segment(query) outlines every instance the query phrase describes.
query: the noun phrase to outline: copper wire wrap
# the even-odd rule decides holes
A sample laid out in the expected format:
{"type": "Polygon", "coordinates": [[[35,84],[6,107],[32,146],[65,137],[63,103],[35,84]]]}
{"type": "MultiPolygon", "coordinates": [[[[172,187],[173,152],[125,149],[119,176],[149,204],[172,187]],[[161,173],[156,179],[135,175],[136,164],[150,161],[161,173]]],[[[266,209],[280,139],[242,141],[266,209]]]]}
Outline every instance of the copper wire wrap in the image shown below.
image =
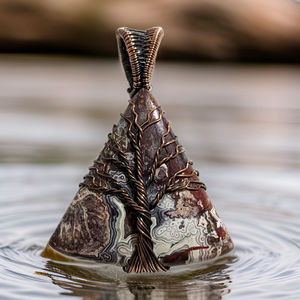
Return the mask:
{"type": "MultiPolygon", "coordinates": [[[[158,105],[148,112],[146,121],[139,123],[139,115],[137,111],[135,102],[129,100],[131,111],[129,115],[120,114],[127,124],[127,134],[131,144],[134,157],[130,164],[123,150],[118,144],[114,131],[108,135],[108,141],[93,166],[89,168],[89,173],[84,177],[84,181],[79,187],[85,187],[96,192],[114,195],[126,206],[128,206],[135,211],[138,236],[133,252],[124,270],[129,273],[133,272],[140,273],[146,272],[151,273],[159,271],[165,271],[170,268],[163,265],[153,251],[153,241],[151,235],[151,212],[166,193],[179,192],[183,190],[189,190],[194,191],[207,188],[204,183],[196,179],[198,172],[189,166],[193,163],[182,156],[185,166],[177,171],[162,187],[153,201],[149,203],[147,190],[154,181],[157,169],[164,164],[168,164],[172,160],[177,159],[185,150],[178,142],[178,138],[171,133],[171,122],[166,123],[166,130],[161,136],[160,145],[155,153],[152,164],[149,168],[150,173],[146,181],[143,176],[144,157],[142,152],[144,135],[148,128],[162,120],[164,112],[158,105]],[[112,165],[126,176],[130,189],[125,189],[110,173],[112,165]],[[166,146],[174,150],[165,151],[166,146]]],[[[123,28],[116,30],[120,56],[130,87],[129,92],[132,98],[140,88],[151,89],[150,82],[159,45],[163,35],[161,27],[155,27],[145,31],[123,28]]]]}
{"type": "Polygon", "coordinates": [[[144,88],[151,91],[151,87],[150,83],[154,68],[155,61],[160,43],[164,34],[162,27],[154,27],[144,31],[134,29],[130,29],[125,27],[120,27],[116,32],[119,54],[126,76],[130,86],[128,90],[131,99],[137,93],[139,89],[144,88]]]}

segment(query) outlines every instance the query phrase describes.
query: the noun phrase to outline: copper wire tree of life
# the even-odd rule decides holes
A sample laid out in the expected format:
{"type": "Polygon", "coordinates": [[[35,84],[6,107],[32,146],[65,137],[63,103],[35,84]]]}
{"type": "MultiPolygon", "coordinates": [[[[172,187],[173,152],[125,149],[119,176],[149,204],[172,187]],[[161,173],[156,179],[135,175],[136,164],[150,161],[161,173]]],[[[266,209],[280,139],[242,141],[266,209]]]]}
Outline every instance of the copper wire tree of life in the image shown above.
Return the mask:
{"type": "Polygon", "coordinates": [[[138,114],[136,113],[134,103],[130,101],[132,105],[132,112],[135,117],[133,121],[121,114],[128,124],[128,134],[134,150],[135,164],[134,168],[130,167],[129,162],[125,154],[120,148],[113,133],[109,135],[109,141],[106,145],[105,149],[97,160],[94,161],[94,166],[90,167],[91,172],[85,177],[86,181],[82,184],[93,190],[109,194],[114,194],[118,196],[126,206],[130,206],[136,213],[136,223],[139,234],[135,248],[128,265],[124,268],[126,272],[147,272],[164,271],[169,268],[164,266],[156,257],[153,251],[153,242],[150,234],[151,220],[151,212],[156,206],[160,199],[167,193],[173,192],[185,189],[190,190],[195,190],[206,187],[201,181],[190,179],[197,171],[193,170],[187,174],[186,172],[192,161],[186,161],[186,166],[175,173],[162,187],[154,200],[149,203],[147,191],[153,182],[157,169],[162,165],[175,158],[185,151],[180,144],[175,145],[177,141],[177,137],[172,138],[170,141],[166,142],[166,137],[171,135],[170,121],[168,122],[166,131],[161,138],[161,144],[155,154],[155,158],[152,164],[149,177],[145,180],[143,176],[143,167],[144,163],[142,150],[143,136],[145,131],[151,126],[159,122],[164,111],[159,111],[159,118],[150,122],[152,112],[159,109],[160,105],[156,106],[148,115],[147,121],[142,124],[138,124],[138,114]],[[132,192],[127,191],[114,177],[110,175],[107,169],[110,168],[110,164],[116,166],[126,177],[132,192]],[[101,186],[99,178],[105,178],[110,186],[101,186]],[[184,178],[189,179],[183,184],[175,180],[180,178],[184,178]],[[174,152],[168,151],[165,149],[173,144],[174,152]]]}

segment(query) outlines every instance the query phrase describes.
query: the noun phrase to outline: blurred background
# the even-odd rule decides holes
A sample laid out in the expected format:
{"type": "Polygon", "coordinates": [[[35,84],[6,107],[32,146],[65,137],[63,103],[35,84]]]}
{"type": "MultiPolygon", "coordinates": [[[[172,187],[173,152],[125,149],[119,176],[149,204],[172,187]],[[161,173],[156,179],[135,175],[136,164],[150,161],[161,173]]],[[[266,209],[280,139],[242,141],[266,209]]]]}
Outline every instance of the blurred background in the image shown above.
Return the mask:
{"type": "Polygon", "coordinates": [[[292,166],[299,165],[298,122],[299,111],[300,7],[299,2],[288,0],[229,0],[225,1],[203,0],[171,1],[167,0],[141,1],[132,0],[122,1],[78,0],[52,1],[22,0],[0,0],[0,83],[1,133],[0,160],[7,162],[30,161],[76,161],[95,156],[95,150],[102,147],[113,122],[117,122],[127,103],[127,84],[119,63],[115,35],[116,28],[123,26],[141,29],[159,25],[164,28],[165,33],[158,56],[158,62],[153,80],[154,95],[164,107],[177,130],[182,132],[180,136],[193,155],[204,161],[257,162],[269,164],[287,162],[292,166]],[[285,152],[289,146],[289,155],[285,152]]]}
{"type": "Polygon", "coordinates": [[[128,0],[124,1],[118,0],[112,1],[90,0],[41,1],[33,0],[0,0],[0,51],[12,53],[58,53],[101,56],[115,58],[117,53],[114,33],[116,28],[124,26],[133,28],[144,29],[155,26],[162,26],[166,34],[159,54],[161,59],[201,60],[224,61],[260,61],[283,62],[299,62],[300,38],[300,5],[297,1],[287,0],[229,0],[225,1],[209,0],[190,0],[182,1],[158,0],[148,1],[128,0]]]}

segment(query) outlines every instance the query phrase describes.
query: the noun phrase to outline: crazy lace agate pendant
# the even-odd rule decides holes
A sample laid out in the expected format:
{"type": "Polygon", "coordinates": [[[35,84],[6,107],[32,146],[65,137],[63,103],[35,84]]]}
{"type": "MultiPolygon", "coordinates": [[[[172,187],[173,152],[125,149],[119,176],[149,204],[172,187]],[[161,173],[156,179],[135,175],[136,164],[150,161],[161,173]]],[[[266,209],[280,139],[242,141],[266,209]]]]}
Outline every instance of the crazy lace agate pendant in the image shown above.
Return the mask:
{"type": "Polygon", "coordinates": [[[234,246],[225,226],[207,195],[205,184],[198,179],[198,171],[193,169],[192,163],[186,156],[163,111],[150,92],[150,82],[159,45],[163,35],[163,28],[155,27],[144,31],[120,27],[116,32],[120,57],[130,86],[128,90],[130,97],[129,104],[118,123],[114,126],[102,151],[90,168],[74,199],[65,213],[50,239],[47,248],[68,256],[73,256],[91,259],[101,262],[122,266],[125,272],[147,272],[166,271],[172,266],[209,260],[229,252],[234,246]]]}

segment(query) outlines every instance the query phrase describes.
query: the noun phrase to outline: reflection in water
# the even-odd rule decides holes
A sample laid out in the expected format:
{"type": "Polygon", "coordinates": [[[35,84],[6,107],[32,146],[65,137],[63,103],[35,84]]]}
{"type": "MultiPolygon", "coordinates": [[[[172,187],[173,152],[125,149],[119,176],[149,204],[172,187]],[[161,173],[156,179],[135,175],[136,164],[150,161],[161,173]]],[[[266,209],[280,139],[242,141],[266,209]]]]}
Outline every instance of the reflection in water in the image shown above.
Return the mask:
{"type": "Polygon", "coordinates": [[[53,283],[71,292],[62,294],[69,296],[80,296],[85,300],[116,299],[121,300],[126,299],[149,300],[171,299],[190,300],[194,299],[201,300],[222,299],[222,297],[230,292],[227,285],[231,281],[228,268],[236,259],[236,257],[229,256],[218,260],[213,264],[202,269],[187,273],[172,275],[159,275],[149,274],[141,275],[125,274],[121,269],[116,272],[107,270],[101,274],[101,265],[90,267],[76,264],[64,263],[49,260],[46,264],[43,272],[36,272],[37,274],[49,277],[53,283]]]}

